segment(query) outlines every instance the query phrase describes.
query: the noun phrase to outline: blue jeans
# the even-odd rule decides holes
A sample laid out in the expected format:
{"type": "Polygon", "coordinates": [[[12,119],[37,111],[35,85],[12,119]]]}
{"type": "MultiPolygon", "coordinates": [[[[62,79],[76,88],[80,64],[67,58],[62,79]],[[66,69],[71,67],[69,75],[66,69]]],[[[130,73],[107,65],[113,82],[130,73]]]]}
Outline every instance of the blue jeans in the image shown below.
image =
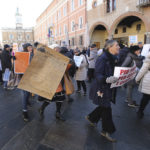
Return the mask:
{"type": "Polygon", "coordinates": [[[26,112],[27,110],[27,104],[30,94],[31,93],[23,90],[22,93],[23,91],[23,97],[22,101],[23,111],[26,112]]]}
{"type": "Polygon", "coordinates": [[[7,85],[8,81],[4,81],[3,84],[4,88],[7,88],[7,85]]]}

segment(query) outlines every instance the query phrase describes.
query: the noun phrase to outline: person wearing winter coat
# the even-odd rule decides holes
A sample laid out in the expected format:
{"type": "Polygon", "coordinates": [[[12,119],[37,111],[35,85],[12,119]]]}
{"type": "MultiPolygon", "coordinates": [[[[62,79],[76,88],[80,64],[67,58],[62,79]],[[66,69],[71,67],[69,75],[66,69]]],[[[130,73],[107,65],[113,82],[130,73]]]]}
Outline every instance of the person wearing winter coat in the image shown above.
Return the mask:
{"type": "MultiPolygon", "coordinates": [[[[12,57],[10,53],[10,46],[7,44],[5,44],[4,47],[4,49],[1,56],[2,70],[3,73],[5,73],[5,71],[7,68],[10,72],[12,68],[12,62],[11,61],[12,57]]],[[[3,83],[4,89],[7,89],[7,85],[8,81],[4,81],[3,83]]]]}
{"type": "MultiPolygon", "coordinates": [[[[22,108],[23,120],[26,122],[30,121],[29,120],[28,111],[28,107],[27,109],[28,105],[31,105],[29,101],[30,93],[30,92],[23,90],[22,91],[22,96],[23,94],[22,101],[22,108]]],[[[23,48],[24,52],[30,52],[30,63],[33,57],[33,48],[31,44],[29,43],[27,43],[23,45],[23,48]]],[[[20,80],[23,75],[20,75],[19,79],[20,77],[20,80]]]]}
{"type": "Polygon", "coordinates": [[[92,46],[90,48],[90,54],[88,58],[89,63],[88,74],[89,82],[93,81],[91,80],[95,78],[94,77],[95,65],[98,55],[97,57],[97,51],[96,44],[92,44],[92,46]]]}
{"type": "MultiPolygon", "coordinates": [[[[137,68],[137,72],[141,67],[142,65],[142,60],[140,56],[140,50],[139,46],[135,45],[136,46],[131,46],[130,49],[130,51],[127,56],[122,65],[122,67],[133,67],[134,65],[135,64],[137,68]]],[[[133,90],[136,84],[135,85],[135,81],[134,79],[130,81],[127,84],[127,98],[125,102],[127,102],[129,107],[136,107],[139,105],[135,103],[137,102],[133,100],[132,97],[133,90]]]]}
{"type": "Polygon", "coordinates": [[[105,45],[105,49],[102,55],[97,59],[95,67],[95,77],[92,83],[90,90],[89,97],[93,102],[95,104],[99,106],[85,118],[90,122],[90,124],[93,126],[98,123],[101,118],[102,120],[102,130],[101,135],[105,137],[107,139],[112,142],[116,142],[116,141],[112,136],[111,138],[111,133],[115,132],[115,126],[113,122],[112,117],[111,101],[115,102],[116,88],[110,88],[111,84],[117,82],[118,78],[117,78],[113,76],[115,67],[117,62],[117,58],[116,56],[119,52],[119,48],[120,48],[116,40],[108,40],[105,45]]]}
{"type": "Polygon", "coordinates": [[[81,85],[82,87],[84,92],[84,96],[86,96],[86,94],[87,90],[85,81],[87,78],[87,70],[88,64],[87,60],[88,62],[86,54],[81,53],[77,51],[75,51],[75,55],[78,56],[79,56],[83,59],[82,60],[80,67],[79,66],[75,74],[75,79],[77,83],[77,89],[78,87],[77,92],[77,93],[81,93],[81,85]]]}
{"type": "Polygon", "coordinates": [[[144,61],[143,65],[136,77],[135,79],[137,83],[140,83],[139,88],[139,90],[142,94],[143,92],[143,97],[142,97],[139,109],[137,113],[137,114],[139,118],[143,118],[144,114],[144,111],[150,100],[150,51],[149,53],[144,61]]]}

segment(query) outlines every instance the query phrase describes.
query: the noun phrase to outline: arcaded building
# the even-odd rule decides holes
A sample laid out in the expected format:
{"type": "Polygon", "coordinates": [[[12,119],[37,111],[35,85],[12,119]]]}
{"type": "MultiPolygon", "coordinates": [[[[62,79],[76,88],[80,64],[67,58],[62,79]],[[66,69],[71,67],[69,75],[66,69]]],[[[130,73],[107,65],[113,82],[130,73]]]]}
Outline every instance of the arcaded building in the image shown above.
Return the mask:
{"type": "Polygon", "coordinates": [[[56,43],[60,44],[60,45],[65,42],[66,44],[72,46],[70,47],[74,47],[76,46],[81,47],[84,45],[85,33],[86,13],[86,0],[53,0],[44,12],[38,17],[36,21],[35,32],[35,41],[37,41],[47,45],[52,45],[50,44],[56,43]]]}
{"type": "Polygon", "coordinates": [[[89,0],[91,1],[87,1],[87,11],[90,41],[90,43],[95,43],[99,48],[103,48],[104,44],[107,39],[111,39],[113,38],[127,45],[136,44],[139,42],[148,43],[150,44],[150,0],[89,0]]]}

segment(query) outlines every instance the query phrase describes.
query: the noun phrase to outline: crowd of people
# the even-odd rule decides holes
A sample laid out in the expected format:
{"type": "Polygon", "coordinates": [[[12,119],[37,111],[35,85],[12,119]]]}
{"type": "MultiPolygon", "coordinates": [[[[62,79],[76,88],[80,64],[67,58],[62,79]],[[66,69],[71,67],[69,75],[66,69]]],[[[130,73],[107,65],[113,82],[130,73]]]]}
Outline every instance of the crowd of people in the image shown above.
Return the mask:
{"type": "MultiPolygon", "coordinates": [[[[146,57],[141,56],[142,44],[140,41],[138,45],[133,45],[130,47],[120,44],[114,40],[108,40],[105,45],[103,49],[98,50],[95,44],[93,44],[86,49],[81,50],[77,48],[73,50],[69,49],[65,46],[60,46],[56,44],[51,47],[56,51],[70,58],[70,62],[60,83],[52,100],[49,100],[43,97],[38,96],[38,100],[42,102],[42,104],[39,110],[40,115],[43,116],[45,108],[51,103],[54,102],[56,103],[56,119],[63,121],[65,121],[65,119],[61,112],[62,104],[66,99],[69,103],[73,101],[70,94],[67,94],[65,88],[67,83],[64,81],[65,76],[69,76],[71,79],[76,81],[76,89],[76,93],[82,94],[84,96],[89,95],[89,97],[97,107],[90,113],[85,117],[88,122],[93,126],[96,126],[99,121],[102,120],[102,128],[101,135],[107,139],[112,142],[117,142],[111,135],[116,129],[113,121],[111,103],[115,103],[116,96],[117,92],[117,88],[110,88],[111,84],[117,82],[118,78],[114,76],[114,70],[116,66],[123,67],[133,67],[135,64],[137,73],[135,79],[131,80],[122,87],[127,90],[125,102],[127,102],[128,106],[135,108],[139,107],[138,110],[137,115],[139,118],[143,118],[145,109],[150,99],[150,51],[146,57]],[[139,90],[143,95],[139,106],[132,96],[134,88],[139,85],[139,90]],[[77,66],[73,56],[79,56],[82,60],[80,66],[77,66]],[[90,82],[90,90],[88,94],[86,82],[90,82]]],[[[14,74],[14,63],[16,59],[15,55],[12,50],[10,46],[6,43],[3,50],[0,50],[0,82],[5,90],[13,90],[9,86],[9,81],[3,80],[7,70],[14,74]]],[[[23,118],[25,122],[29,121],[28,106],[30,103],[29,98],[32,93],[22,90],[22,108],[23,118]]],[[[30,52],[30,63],[34,55],[34,48],[39,44],[37,43],[33,46],[29,43],[23,44],[23,52],[30,52]]],[[[17,76],[18,84],[23,75],[24,74],[17,76]]]]}

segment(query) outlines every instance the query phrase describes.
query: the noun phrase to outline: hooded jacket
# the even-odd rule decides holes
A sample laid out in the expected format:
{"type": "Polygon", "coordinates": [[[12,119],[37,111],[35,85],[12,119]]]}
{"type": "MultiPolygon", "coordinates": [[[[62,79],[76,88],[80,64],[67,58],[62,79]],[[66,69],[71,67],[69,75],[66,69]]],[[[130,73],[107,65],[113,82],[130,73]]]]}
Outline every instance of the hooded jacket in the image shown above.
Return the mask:
{"type": "Polygon", "coordinates": [[[135,80],[137,81],[135,82],[140,82],[139,89],[139,91],[145,94],[149,94],[150,96],[150,51],[149,53],[145,60],[144,61],[143,65],[138,74],[137,75],[135,80]]]}

